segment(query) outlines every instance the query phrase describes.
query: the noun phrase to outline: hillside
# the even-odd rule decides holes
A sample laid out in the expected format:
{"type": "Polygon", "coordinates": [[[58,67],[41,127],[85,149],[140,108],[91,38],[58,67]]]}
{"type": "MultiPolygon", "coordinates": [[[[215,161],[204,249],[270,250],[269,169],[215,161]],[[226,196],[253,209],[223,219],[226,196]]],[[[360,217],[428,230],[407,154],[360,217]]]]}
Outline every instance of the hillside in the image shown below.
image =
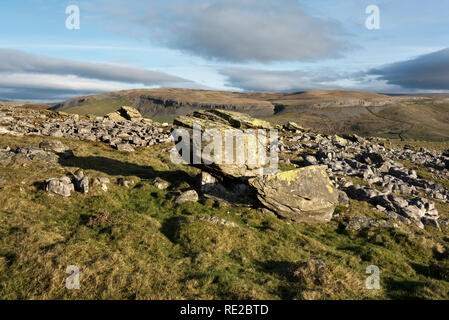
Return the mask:
{"type": "Polygon", "coordinates": [[[402,143],[374,138],[367,140],[352,136],[347,139],[310,132],[284,129],[280,131],[282,150],[280,157],[280,173],[312,167],[311,162],[326,166],[333,186],[350,197],[340,197],[330,220],[322,223],[293,222],[258,205],[244,206],[208,197],[198,167],[172,163],[168,151],[174,144],[166,141],[167,128],[155,123],[124,121],[116,122],[100,117],[93,119],[39,110],[1,107],[0,115],[0,299],[446,299],[449,288],[449,240],[447,236],[449,221],[448,158],[441,153],[449,147],[449,143],[402,143]],[[68,265],[79,266],[81,274],[81,290],[69,290],[65,287],[68,265]],[[370,264],[380,267],[380,289],[366,289],[367,268],[370,264]],[[136,149],[120,151],[118,146],[125,141],[136,149]],[[194,192],[196,197],[180,201],[181,196],[194,192]]]}
{"type": "Polygon", "coordinates": [[[170,122],[178,115],[185,115],[199,109],[212,109],[217,108],[242,112],[265,119],[273,123],[282,124],[292,120],[304,126],[326,133],[354,133],[365,136],[379,136],[400,139],[410,139],[434,141],[449,141],[449,99],[443,95],[415,96],[391,96],[366,92],[331,90],[316,90],[292,93],[264,92],[237,92],[179,89],[145,89],[121,91],[74,98],[55,105],[50,109],[64,111],[70,113],[104,115],[114,111],[123,105],[135,106],[145,117],[170,122]]]}

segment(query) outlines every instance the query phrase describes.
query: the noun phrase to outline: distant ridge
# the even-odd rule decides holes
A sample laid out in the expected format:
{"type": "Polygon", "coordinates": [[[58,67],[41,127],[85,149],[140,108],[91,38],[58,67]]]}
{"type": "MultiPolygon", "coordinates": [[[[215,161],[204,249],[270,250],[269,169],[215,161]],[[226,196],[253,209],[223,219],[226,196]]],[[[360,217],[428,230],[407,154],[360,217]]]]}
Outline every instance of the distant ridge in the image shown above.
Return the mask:
{"type": "Polygon", "coordinates": [[[293,120],[304,126],[329,134],[354,133],[361,135],[371,135],[392,138],[437,141],[449,141],[449,101],[446,94],[391,95],[368,92],[336,90],[315,90],[296,92],[240,92],[182,89],[167,89],[144,89],[126,90],[79,97],[52,105],[51,109],[70,113],[104,115],[113,112],[124,105],[135,107],[144,117],[170,123],[176,116],[188,114],[199,109],[212,109],[217,108],[242,112],[280,124],[293,120]]]}

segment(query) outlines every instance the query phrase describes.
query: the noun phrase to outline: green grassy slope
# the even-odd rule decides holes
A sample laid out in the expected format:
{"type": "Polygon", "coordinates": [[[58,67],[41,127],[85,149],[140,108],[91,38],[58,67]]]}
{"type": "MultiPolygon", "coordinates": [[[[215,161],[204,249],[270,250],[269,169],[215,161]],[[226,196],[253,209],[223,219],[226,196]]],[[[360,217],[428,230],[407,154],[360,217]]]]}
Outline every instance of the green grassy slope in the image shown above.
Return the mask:
{"type": "Polygon", "coordinates": [[[111,99],[106,99],[89,101],[81,105],[77,106],[73,106],[65,108],[59,110],[69,113],[80,114],[84,115],[85,114],[91,114],[99,116],[103,116],[107,114],[115,111],[121,107],[126,105],[130,105],[130,106],[134,105],[134,101],[125,98],[117,99],[109,98],[111,99]]]}
{"type": "Polygon", "coordinates": [[[306,127],[309,127],[322,132],[331,134],[354,133],[364,136],[376,136],[396,139],[428,141],[449,141],[449,103],[444,104],[424,103],[417,103],[415,104],[399,105],[380,110],[373,108],[359,107],[353,108],[354,114],[353,116],[347,107],[335,108],[329,108],[319,113],[309,111],[303,112],[282,112],[270,117],[261,117],[272,122],[280,124],[289,121],[295,121],[306,127]]]}
{"type": "MultiPolygon", "coordinates": [[[[212,199],[173,207],[173,198],[181,191],[196,186],[197,169],[182,165],[173,165],[161,145],[137,151],[131,154],[119,152],[99,143],[62,140],[73,149],[76,157],[63,162],[63,170],[38,163],[10,168],[0,167],[0,176],[6,178],[0,185],[0,299],[233,299],[343,299],[446,298],[449,290],[449,259],[434,249],[449,249],[448,229],[438,232],[430,228],[423,230],[403,225],[395,230],[377,229],[356,233],[346,231],[340,219],[326,224],[298,224],[285,221],[251,208],[218,206],[212,199]],[[69,199],[50,195],[41,189],[41,182],[47,178],[60,176],[82,168],[89,177],[105,176],[112,180],[107,193],[94,186],[88,195],[74,193],[69,199]],[[380,267],[381,290],[365,289],[366,267],[373,264],[380,267]],[[80,290],[65,289],[66,268],[69,264],[80,267],[80,290]],[[327,266],[322,276],[316,278],[301,264],[311,258],[323,259],[327,266]],[[216,225],[197,219],[203,216],[217,216],[236,223],[236,227],[216,225]],[[172,183],[168,190],[159,190],[152,186],[151,179],[158,176],[172,183]],[[136,181],[129,189],[115,184],[118,177],[126,177],[136,181]],[[89,224],[95,217],[102,216],[105,212],[109,213],[108,219],[89,224]]],[[[350,209],[338,208],[341,219],[361,213],[373,217],[378,215],[368,204],[352,201],[350,209]]],[[[22,137],[0,136],[0,146],[38,145],[44,138],[28,136],[22,137]]],[[[449,206],[439,206],[441,216],[448,217],[449,206]]]]}

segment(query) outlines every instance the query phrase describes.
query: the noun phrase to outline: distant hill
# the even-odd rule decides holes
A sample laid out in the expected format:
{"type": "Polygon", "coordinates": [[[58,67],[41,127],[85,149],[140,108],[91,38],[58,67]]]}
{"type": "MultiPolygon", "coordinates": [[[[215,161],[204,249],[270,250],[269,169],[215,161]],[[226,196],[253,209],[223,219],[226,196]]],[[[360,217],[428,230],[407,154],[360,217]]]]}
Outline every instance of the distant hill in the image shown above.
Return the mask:
{"type": "Polygon", "coordinates": [[[124,105],[134,106],[146,117],[162,121],[172,121],[176,116],[188,114],[195,110],[217,108],[239,111],[277,123],[296,121],[302,125],[326,133],[352,133],[393,138],[439,141],[449,141],[449,99],[444,95],[419,95],[409,96],[401,95],[395,96],[365,92],[334,90],[315,90],[289,93],[271,92],[239,92],[181,89],[139,89],[113,92],[75,98],[54,105],[51,109],[64,111],[70,113],[104,115],[114,111],[124,105]]]}

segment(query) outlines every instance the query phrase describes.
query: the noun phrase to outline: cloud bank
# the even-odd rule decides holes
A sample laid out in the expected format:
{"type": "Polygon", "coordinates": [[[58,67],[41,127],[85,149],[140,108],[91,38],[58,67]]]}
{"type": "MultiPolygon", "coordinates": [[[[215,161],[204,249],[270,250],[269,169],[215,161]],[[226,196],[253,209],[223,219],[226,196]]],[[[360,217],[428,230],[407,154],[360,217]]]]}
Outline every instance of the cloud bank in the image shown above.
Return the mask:
{"type": "Polygon", "coordinates": [[[152,71],[137,67],[118,64],[88,62],[50,57],[27,53],[18,50],[0,49],[0,98],[7,99],[21,99],[32,100],[39,99],[56,100],[81,95],[125,89],[136,87],[172,87],[195,88],[199,87],[195,82],[162,72],[152,71]]]}
{"type": "Polygon", "coordinates": [[[322,71],[313,73],[296,70],[291,71],[259,69],[253,68],[234,67],[221,69],[220,73],[226,77],[226,86],[234,88],[239,88],[248,91],[297,91],[319,89],[342,89],[336,82],[340,76],[322,71]]]}
{"type": "Polygon", "coordinates": [[[398,62],[372,69],[367,72],[368,75],[377,76],[378,79],[386,81],[387,84],[396,85],[406,89],[423,90],[449,90],[449,48],[447,48],[442,50],[420,56],[410,60],[398,62]]]}
{"type": "MultiPolygon", "coordinates": [[[[113,8],[108,10],[109,16],[116,16],[111,21],[119,21],[120,27],[115,26],[116,30],[134,36],[149,37],[150,41],[162,46],[183,51],[203,58],[233,62],[253,62],[270,63],[276,61],[307,61],[338,56],[347,48],[347,44],[340,38],[345,34],[339,22],[314,17],[305,12],[297,0],[226,0],[204,1],[167,1],[163,3],[151,3],[145,6],[140,2],[128,0],[115,0],[113,8]]],[[[107,1],[110,8],[111,2],[107,1]]]]}

